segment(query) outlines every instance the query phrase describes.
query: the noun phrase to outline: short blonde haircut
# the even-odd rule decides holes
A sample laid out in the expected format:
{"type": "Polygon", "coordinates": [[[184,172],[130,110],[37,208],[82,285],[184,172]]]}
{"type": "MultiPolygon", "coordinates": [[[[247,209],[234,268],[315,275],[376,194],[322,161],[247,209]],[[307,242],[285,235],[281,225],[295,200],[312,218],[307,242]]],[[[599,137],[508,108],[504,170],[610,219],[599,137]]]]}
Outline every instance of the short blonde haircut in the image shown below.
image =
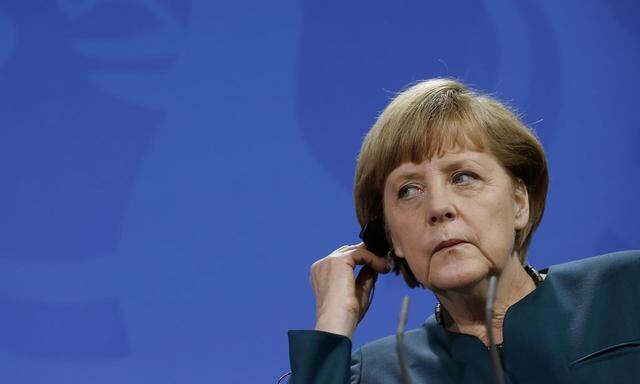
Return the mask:
{"type": "MultiPolygon", "coordinates": [[[[383,192],[388,175],[401,164],[407,162],[418,163],[457,147],[489,152],[497,159],[514,180],[521,179],[527,188],[530,210],[529,220],[525,228],[516,232],[514,248],[523,264],[533,233],[542,219],[548,186],[548,172],[546,158],[541,144],[532,131],[525,126],[509,108],[487,95],[477,93],[454,79],[437,78],[420,82],[399,93],[384,110],[364,139],[357,161],[354,190],[356,213],[360,224],[364,225],[376,217],[383,218],[383,192]]],[[[408,285],[413,288],[419,284],[404,259],[395,257],[395,273],[402,273],[408,285]]]]}

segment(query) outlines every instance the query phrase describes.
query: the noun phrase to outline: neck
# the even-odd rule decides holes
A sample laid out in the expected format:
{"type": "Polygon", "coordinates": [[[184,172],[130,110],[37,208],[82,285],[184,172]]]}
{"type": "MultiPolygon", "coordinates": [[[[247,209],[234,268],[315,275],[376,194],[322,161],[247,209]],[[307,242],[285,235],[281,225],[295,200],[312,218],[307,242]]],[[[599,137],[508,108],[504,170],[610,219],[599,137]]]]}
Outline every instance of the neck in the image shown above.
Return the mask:
{"type": "MultiPolygon", "coordinates": [[[[489,285],[489,275],[487,277],[475,285],[464,290],[440,292],[437,293],[438,298],[450,317],[450,323],[447,327],[449,331],[472,335],[481,340],[485,345],[490,346],[486,327],[485,310],[489,285]]],[[[509,259],[504,269],[497,274],[498,282],[493,309],[493,316],[492,323],[495,342],[499,344],[503,341],[503,329],[504,317],[508,308],[520,300],[535,289],[536,285],[519,261],[518,257],[514,254],[509,259]]]]}

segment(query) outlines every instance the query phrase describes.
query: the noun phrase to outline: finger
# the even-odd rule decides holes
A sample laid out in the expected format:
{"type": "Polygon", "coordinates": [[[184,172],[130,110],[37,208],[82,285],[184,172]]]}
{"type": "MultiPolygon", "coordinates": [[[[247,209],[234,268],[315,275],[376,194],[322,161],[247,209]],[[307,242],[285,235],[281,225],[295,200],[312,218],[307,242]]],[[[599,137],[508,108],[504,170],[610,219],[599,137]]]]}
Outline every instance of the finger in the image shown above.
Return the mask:
{"type": "Polygon", "coordinates": [[[368,250],[363,246],[347,252],[346,255],[352,259],[355,264],[353,266],[355,269],[355,265],[366,265],[370,267],[374,270],[379,273],[388,273],[390,270],[390,266],[383,258],[376,255],[368,250]]]}
{"type": "MultiPolygon", "coordinates": [[[[368,307],[371,291],[377,280],[378,273],[369,267],[365,266],[361,270],[356,278],[355,283],[356,292],[355,293],[359,303],[360,303],[361,310],[366,310],[367,306],[368,307]]],[[[365,313],[361,313],[359,317],[363,317],[365,313]]]]}
{"type": "Polygon", "coordinates": [[[316,290],[316,285],[313,272],[312,270],[309,275],[309,278],[310,284],[314,293],[318,290],[316,290]]]}
{"type": "Polygon", "coordinates": [[[378,273],[374,270],[366,266],[361,269],[356,278],[355,283],[357,294],[361,292],[367,294],[364,298],[368,298],[368,293],[375,283],[377,279],[378,273]]]}

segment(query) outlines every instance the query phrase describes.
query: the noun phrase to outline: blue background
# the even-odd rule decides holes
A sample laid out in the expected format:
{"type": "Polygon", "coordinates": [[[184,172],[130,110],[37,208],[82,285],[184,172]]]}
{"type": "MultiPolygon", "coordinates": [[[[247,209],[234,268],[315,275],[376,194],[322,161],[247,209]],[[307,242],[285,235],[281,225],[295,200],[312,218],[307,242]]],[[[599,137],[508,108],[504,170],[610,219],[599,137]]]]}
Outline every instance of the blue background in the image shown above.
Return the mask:
{"type": "MultiPolygon", "coordinates": [[[[155,383],[272,382],[289,368],[286,329],[314,327],[314,303],[308,279],[309,265],[342,244],[358,242],[351,190],[354,162],[362,137],[393,93],[413,81],[436,76],[454,76],[513,105],[540,136],[549,156],[551,180],[547,212],[528,256],[537,268],[616,250],[640,248],[639,164],[640,2],[624,1],[350,1],[61,0],[43,1],[0,0],[0,383],[155,383]]],[[[418,325],[432,313],[434,301],[430,292],[407,289],[399,277],[381,277],[372,308],[355,335],[354,345],[394,332],[402,295],[411,294],[410,328],[418,325]]]]}

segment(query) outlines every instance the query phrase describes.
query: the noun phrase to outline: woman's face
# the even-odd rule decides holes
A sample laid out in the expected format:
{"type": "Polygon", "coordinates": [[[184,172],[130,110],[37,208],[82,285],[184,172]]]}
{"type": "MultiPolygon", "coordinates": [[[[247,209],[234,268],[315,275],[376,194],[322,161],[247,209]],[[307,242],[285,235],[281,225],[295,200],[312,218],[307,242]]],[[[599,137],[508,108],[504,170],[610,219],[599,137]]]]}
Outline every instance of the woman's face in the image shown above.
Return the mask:
{"type": "Polygon", "coordinates": [[[515,231],[525,227],[530,216],[526,188],[522,182],[514,182],[494,156],[486,152],[466,150],[446,152],[442,157],[434,157],[419,164],[405,162],[391,172],[386,181],[384,191],[384,207],[385,221],[396,255],[405,258],[417,279],[426,287],[435,291],[464,289],[472,286],[484,279],[492,272],[500,272],[513,254],[515,231]]]}

